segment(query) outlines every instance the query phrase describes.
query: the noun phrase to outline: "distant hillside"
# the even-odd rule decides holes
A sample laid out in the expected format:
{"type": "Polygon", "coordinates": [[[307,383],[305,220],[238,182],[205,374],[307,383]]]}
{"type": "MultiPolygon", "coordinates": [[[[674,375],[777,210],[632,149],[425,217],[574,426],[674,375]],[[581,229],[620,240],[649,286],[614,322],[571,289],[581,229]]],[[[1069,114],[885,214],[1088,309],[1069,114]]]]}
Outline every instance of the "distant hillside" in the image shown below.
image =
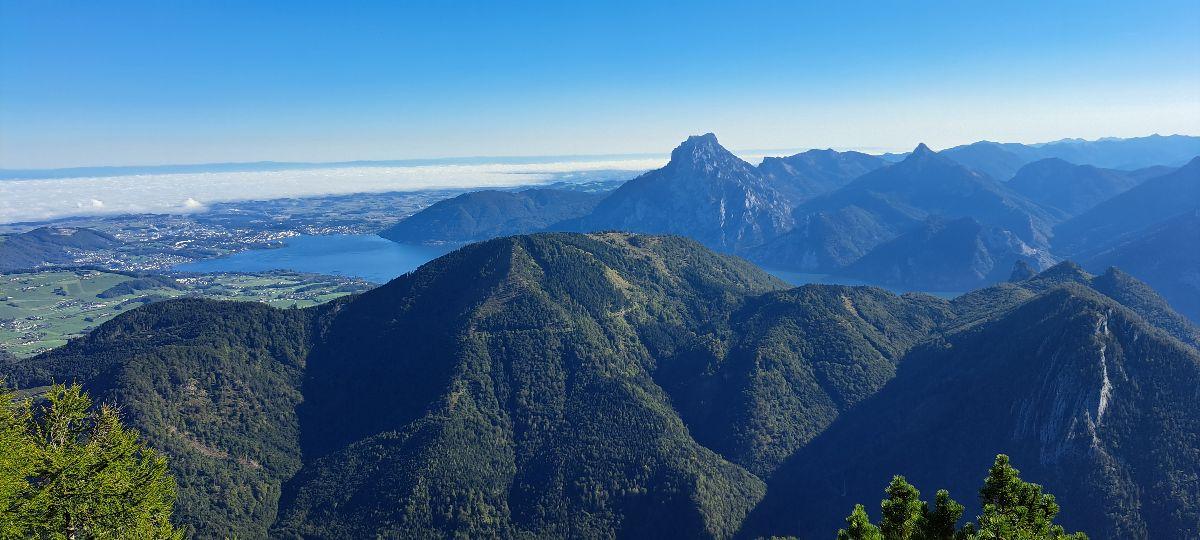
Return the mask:
{"type": "Polygon", "coordinates": [[[842,187],[859,176],[889,164],[881,158],[858,152],[838,152],[830,149],[824,150],[816,149],[786,157],[766,157],[757,168],[760,174],[777,190],[795,204],[816,196],[842,187]]]}
{"type": "Polygon", "coordinates": [[[598,204],[592,213],[577,219],[565,221],[554,227],[558,230],[585,231],[621,230],[640,233],[685,235],[721,252],[731,252],[762,243],[781,234],[793,225],[790,200],[753,167],[721,146],[712,133],[690,137],[673,151],[670,162],[663,168],[649,172],[627,182],[598,204]]]}
{"type": "Polygon", "coordinates": [[[879,245],[915,229],[928,218],[937,216],[944,218],[972,217],[983,224],[1011,231],[1027,244],[1040,248],[1048,243],[1051,227],[1058,217],[985,175],[973,171],[921,145],[902,162],[868,173],[840,189],[813,199],[795,210],[796,224],[793,230],[758,247],[746,251],[747,256],[769,267],[804,271],[833,272],[857,260],[879,245]]]}
{"type": "Polygon", "coordinates": [[[1135,173],[1110,169],[1103,169],[1088,165],[1075,165],[1057,158],[1048,158],[1024,165],[1006,185],[1015,191],[1042,205],[1059,209],[1067,215],[1076,215],[1104,201],[1137,185],[1142,179],[1135,173]]]}
{"type": "Polygon", "coordinates": [[[1154,287],[1177,311],[1200,323],[1200,207],[1166,220],[1099,251],[1084,260],[1084,266],[1095,271],[1116,266],[1154,287]]]}
{"type": "Polygon", "coordinates": [[[105,233],[87,228],[41,227],[27,232],[0,237],[0,272],[30,269],[46,266],[72,263],[80,252],[91,250],[111,248],[121,244],[119,240],[105,233]]]}
{"type": "Polygon", "coordinates": [[[491,190],[472,192],[438,202],[379,233],[384,238],[403,243],[462,243],[509,235],[536,232],[562,220],[579,217],[591,211],[606,194],[554,189],[529,189],[520,191],[499,191],[491,190]]]}
{"type": "Polygon", "coordinates": [[[1029,146],[1017,143],[999,143],[988,141],[981,141],[972,144],[958,146],[942,150],[941,154],[971,169],[989,176],[998,181],[1008,181],[1022,166],[1042,158],[1036,149],[1029,146]]]}
{"type": "Polygon", "coordinates": [[[931,219],[916,229],[879,246],[837,273],[872,283],[915,290],[938,291],[965,291],[1007,280],[1016,261],[1027,262],[1034,270],[1048,268],[1054,261],[1047,252],[1031,247],[1011,232],[995,227],[986,227],[970,217],[947,221],[937,218],[931,219]]]}
{"type": "Polygon", "coordinates": [[[1200,207],[1200,157],[1196,157],[1184,166],[1166,175],[1150,179],[1131,189],[1099,204],[1087,211],[1055,227],[1054,247],[1057,253],[1071,255],[1091,252],[1109,245],[1113,242],[1170,218],[1200,207]]]}

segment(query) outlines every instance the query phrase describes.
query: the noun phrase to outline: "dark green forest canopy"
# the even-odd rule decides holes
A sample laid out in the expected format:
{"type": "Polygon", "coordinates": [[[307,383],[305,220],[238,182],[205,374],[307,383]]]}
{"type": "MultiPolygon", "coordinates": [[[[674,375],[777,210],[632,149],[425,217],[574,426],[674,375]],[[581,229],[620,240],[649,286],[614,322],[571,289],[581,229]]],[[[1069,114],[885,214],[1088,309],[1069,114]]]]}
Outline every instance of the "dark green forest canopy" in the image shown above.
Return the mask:
{"type": "Polygon", "coordinates": [[[1063,497],[1063,522],[1103,538],[1187,529],[1200,515],[1192,483],[1197,445],[1196,378],[1195,327],[1175,314],[1147,287],[1119,273],[1093,277],[1070,265],[947,301],[920,294],[897,295],[876,288],[811,285],[792,289],[752,265],[678,237],[602,233],[529,235],[497,239],[464,247],[368,293],[305,310],[279,310],[256,304],[191,300],[163,302],[129,312],[58,350],[27,360],[4,360],[0,372],[22,388],[77,379],[100,399],[119,404],[148,442],[166,454],[180,487],[176,515],[203,537],[227,536],[632,536],[832,535],[860,484],[836,482],[845,466],[863,468],[862,484],[877,492],[879,479],[904,471],[904,445],[877,446],[881,432],[903,441],[912,419],[942,412],[965,443],[949,444],[947,431],[930,439],[963,451],[938,463],[940,475],[912,476],[926,486],[978,482],[979,457],[1006,452],[1032,464],[1051,454],[1064,471],[1093,473],[1083,487],[1059,489],[1072,475],[1027,465],[1028,476],[1063,497]],[[1095,430],[1071,434],[1083,447],[1066,446],[1033,427],[1053,424],[1054,400],[1027,392],[1055,381],[1070,389],[1063,415],[1095,430]],[[984,407],[962,407],[961,396],[998,397],[984,407]],[[821,503],[788,493],[802,482],[821,503]],[[1103,415],[1097,415],[1106,369],[1109,385],[1103,415]],[[1067,366],[1046,362],[1053,342],[1067,366]],[[992,381],[1011,381],[1012,387],[996,393],[992,381]]]}

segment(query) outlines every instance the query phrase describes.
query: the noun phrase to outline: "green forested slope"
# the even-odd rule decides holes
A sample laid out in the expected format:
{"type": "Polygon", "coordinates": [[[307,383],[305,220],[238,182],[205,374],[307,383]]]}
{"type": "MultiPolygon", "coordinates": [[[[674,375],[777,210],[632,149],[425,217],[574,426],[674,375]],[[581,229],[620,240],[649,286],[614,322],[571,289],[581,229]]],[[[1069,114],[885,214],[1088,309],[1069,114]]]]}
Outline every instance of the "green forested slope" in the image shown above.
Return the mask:
{"type": "Polygon", "coordinates": [[[1060,518],[1068,528],[1081,529],[1096,538],[1192,538],[1200,529],[1200,461],[1200,405],[1200,355],[1109,299],[1077,285],[1066,285],[1042,294],[999,317],[921,345],[907,356],[895,380],[790,458],[771,480],[768,498],[759,507],[747,531],[757,533],[819,535],[840,524],[836,510],[876,496],[880,479],[900,473],[915,484],[945,486],[967,504],[977,480],[971,472],[985,466],[998,451],[1011,455],[1027,476],[1055,492],[1064,510],[1060,518]]]}
{"type": "Polygon", "coordinates": [[[634,329],[642,322],[668,328],[702,328],[719,337],[725,324],[717,318],[748,293],[774,289],[780,285],[743,262],[695,249],[693,243],[672,238],[642,238],[614,234],[593,236],[547,235],[501,239],[474,245],[359,299],[347,307],[311,359],[302,415],[307,451],[321,457],[305,468],[295,480],[277,531],[281,535],[337,537],[375,534],[562,537],[631,534],[731,535],[765,489],[761,481],[693,440],[666,395],[653,381],[654,360],[634,329]]]}
{"type": "Polygon", "coordinates": [[[82,382],[97,400],[118,405],[127,422],[140,431],[150,445],[165,454],[178,484],[177,517],[200,538],[231,536],[262,537],[274,519],[282,481],[294,474],[300,465],[298,421],[295,412],[315,311],[280,310],[256,303],[185,299],[152,304],[122,315],[61,348],[30,360],[11,360],[3,371],[11,385],[25,389],[57,382],[82,382]]]}

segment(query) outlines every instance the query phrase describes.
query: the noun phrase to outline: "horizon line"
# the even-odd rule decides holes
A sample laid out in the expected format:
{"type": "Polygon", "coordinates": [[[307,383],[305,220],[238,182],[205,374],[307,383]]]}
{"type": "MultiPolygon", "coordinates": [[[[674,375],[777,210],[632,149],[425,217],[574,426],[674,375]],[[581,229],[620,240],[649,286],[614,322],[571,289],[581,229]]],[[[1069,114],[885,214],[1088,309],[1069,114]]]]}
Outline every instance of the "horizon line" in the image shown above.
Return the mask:
{"type": "MultiPolygon", "coordinates": [[[[154,169],[181,168],[275,166],[298,168],[332,168],[356,166],[410,166],[452,164],[490,160],[497,162],[529,163],[529,161],[600,159],[598,160],[614,160],[622,158],[654,158],[671,155],[667,152],[654,152],[576,154],[470,155],[396,158],[392,159],[359,159],[324,161],[285,161],[268,159],[249,161],[217,161],[209,162],[85,165],[62,167],[31,167],[16,168],[0,167],[0,179],[11,180],[41,178],[12,176],[16,174],[65,174],[73,171],[143,170],[150,172],[154,169]]],[[[924,142],[917,142],[907,150],[902,147],[889,148],[881,147],[814,147],[750,148],[728,149],[731,153],[758,156],[794,155],[785,152],[800,153],[815,150],[855,151],[880,156],[908,154],[912,149],[924,142]]],[[[1043,142],[1020,142],[983,139],[938,149],[938,151],[981,143],[1008,144],[1020,144],[1028,146],[1041,146],[1058,143],[1072,142],[1091,143],[1114,140],[1127,140],[1157,137],[1195,137],[1200,138],[1200,134],[1175,133],[1164,135],[1156,132],[1146,135],[1123,137],[1104,136],[1093,139],[1067,137],[1043,142]]],[[[137,174],[131,171],[122,174],[137,174]]]]}

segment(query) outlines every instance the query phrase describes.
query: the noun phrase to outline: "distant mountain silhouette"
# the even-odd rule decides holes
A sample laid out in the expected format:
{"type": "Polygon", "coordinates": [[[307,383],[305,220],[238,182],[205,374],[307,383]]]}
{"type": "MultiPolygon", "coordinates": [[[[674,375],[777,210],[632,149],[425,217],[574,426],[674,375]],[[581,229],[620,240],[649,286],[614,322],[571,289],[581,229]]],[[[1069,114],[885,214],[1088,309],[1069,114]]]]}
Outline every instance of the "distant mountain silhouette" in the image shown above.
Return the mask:
{"type": "Polygon", "coordinates": [[[1093,254],[1083,261],[1084,266],[1095,271],[1115,266],[1143,281],[1155,289],[1179,312],[1200,324],[1200,209],[1189,211],[1154,225],[1093,254]]]}
{"type": "Polygon", "coordinates": [[[1071,216],[1076,215],[1104,201],[1135,186],[1143,180],[1139,174],[1112,169],[1103,169],[1088,165],[1076,165],[1058,158],[1047,158],[1024,165],[1006,185],[1015,191],[1044,206],[1056,208],[1071,216]]]}
{"type": "Polygon", "coordinates": [[[1161,135],[1123,139],[1111,138],[1089,141],[1078,139],[1070,139],[1038,144],[1002,143],[984,141],[945,149],[942,153],[970,168],[989,175],[998,180],[1005,181],[1013,177],[1022,166],[1041,159],[1057,158],[1074,164],[1125,170],[1132,170],[1155,166],[1180,166],[1200,153],[1200,137],[1180,135],[1162,136],[1161,135]]]}
{"type": "Polygon", "coordinates": [[[886,161],[878,157],[854,151],[838,152],[830,149],[822,150],[815,149],[786,157],[766,157],[758,167],[758,171],[768,180],[773,187],[794,202],[798,203],[816,196],[842,187],[861,175],[887,165],[886,161]]]}
{"type": "Polygon", "coordinates": [[[1055,261],[1045,250],[1032,248],[1011,232],[995,227],[985,227],[973,218],[968,217],[948,221],[938,218],[930,219],[919,227],[879,246],[838,273],[871,283],[913,290],[940,291],[967,291],[1002,281],[1011,276],[1014,265],[1019,262],[1028,264],[1034,269],[1045,269],[1055,261]]]}
{"type": "Polygon", "coordinates": [[[1041,158],[1040,153],[1034,148],[1018,143],[1000,143],[988,141],[982,141],[970,144],[958,146],[942,150],[941,154],[974,170],[988,175],[999,181],[1005,181],[1011,178],[1024,165],[1041,158]]]}
{"type": "Polygon", "coordinates": [[[922,143],[902,162],[870,172],[840,189],[806,202],[795,210],[796,227],[790,232],[746,253],[751,258],[771,267],[809,271],[835,271],[853,262],[881,244],[917,227],[928,218],[938,216],[945,218],[972,217],[984,225],[1006,229],[1031,246],[1042,247],[1048,244],[1051,227],[1059,217],[987,176],[969,169],[945,156],[935,153],[922,143]]]}
{"type": "Polygon", "coordinates": [[[1097,205],[1085,212],[1055,227],[1054,247],[1057,253],[1070,256],[1096,251],[1150,226],[1193,209],[1200,207],[1200,157],[1196,157],[1184,166],[1166,175],[1148,180],[1135,187],[1097,205]]]}
{"type": "Polygon", "coordinates": [[[502,191],[490,190],[467,193],[435,203],[378,234],[383,237],[400,243],[424,243],[435,242],[461,243],[517,234],[536,232],[562,220],[579,217],[591,211],[606,194],[556,189],[535,189],[517,191],[502,191]]]}

